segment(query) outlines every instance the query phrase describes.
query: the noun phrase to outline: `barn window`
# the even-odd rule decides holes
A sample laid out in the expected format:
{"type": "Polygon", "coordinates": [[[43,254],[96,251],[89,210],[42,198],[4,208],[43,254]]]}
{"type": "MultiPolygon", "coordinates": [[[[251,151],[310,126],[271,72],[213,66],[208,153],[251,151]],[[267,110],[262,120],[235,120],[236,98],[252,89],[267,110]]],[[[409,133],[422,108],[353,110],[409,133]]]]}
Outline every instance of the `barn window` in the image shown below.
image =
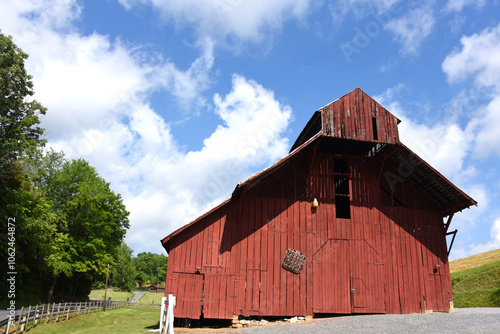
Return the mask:
{"type": "Polygon", "coordinates": [[[376,117],[372,117],[372,121],[373,135],[373,139],[376,141],[378,141],[377,123],[376,117]]]}
{"type": "Polygon", "coordinates": [[[350,201],[349,194],[350,196],[349,184],[349,176],[348,163],[347,159],[334,159],[334,176],[335,194],[336,218],[351,219],[350,210],[350,201]]]}

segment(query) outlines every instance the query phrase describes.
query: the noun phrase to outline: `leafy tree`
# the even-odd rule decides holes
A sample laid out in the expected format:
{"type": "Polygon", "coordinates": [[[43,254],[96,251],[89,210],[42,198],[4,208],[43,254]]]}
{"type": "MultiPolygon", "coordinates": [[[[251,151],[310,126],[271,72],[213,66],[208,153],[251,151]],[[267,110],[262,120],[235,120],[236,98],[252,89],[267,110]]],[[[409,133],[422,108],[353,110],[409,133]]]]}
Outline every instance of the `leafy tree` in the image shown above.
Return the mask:
{"type": "Polygon", "coordinates": [[[39,127],[40,121],[38,116],[45,114],[46,110],[41,104],[28,98],[34,94],[32,78],[25,69],[24,62],[28,55],[15,45],[10,36],[5,36],[0,31],[0,179],[5,186],[6,181],[13,178],[20,166],[17,162],[21,156],[43,145],[44,141],[41,137],[43,133],[43,128],[39,127]]]}
{"type": "Polygon", "coordinates": [[[111,191],[107,182],[98,175],[95,169],[82,159],[68,160],[60,153],[50,151],[45,154],[39,152],[30,157],[25,159],[26,167],[29,171],[35,188],[40,189],[51,202],[51,208],[57,217],[54,222],[54,230],[53,239],[50,245],[49,255],[45,258],[48,274],[51,278],[47,296],[50,301],[59,277],[73,278],[75,287],[81,278],[89,280],[97,280],[106,274],[106,264],[114,264],[114,258],[126,232],[129,227],[128,214],[120,196],[111,191]]]}
{"type": "MultiPolygon", "coordinates": [[[[10,36],[5,36],[0,32],[0,212],[1,244],[2,254],[0,264],[3,269],[7,268],[7,242],[4,234],[7,230],[7,224],[9,220],[15,224],[15,268],[18,275],[16,281],[16,301],[31,301],[32,292],[41,289],[41,280],[31,280],[30,272],[39,277],[44,264],[36,258],[47,253],[53,231],[50,223],[54,218],[50,209],[50,203],[31,183],[22,163],[21,158],[42,147],[45,142],[42,138],[43,130],[39,125],[40,121],[39,116],[45,114],[46,110],[41,104],[31,98],[34,93],[32,78],[27,72],[24,63],[28,55],[15,45],[10,36]]],[[[0,291],[6,291],[6,270],[1,270],[0,291]]]]}
{"type": "Polygon", "coordinates": [[[121,290],[125,290],[131,292],[135,287],[135,278],[136,272],[132,255],[133,250],[128,247],[123,241],[122,243],[118,248],[115,264],[111,270],[111,284],[115,287],[117,287],[121,290]]]}
{"type": "Polygon", "coordinates": [[[168,264],[168,257],[162,254],[158,254],[147,252],[143,252],[138,254],[134,261],[136,269],[136,280],[139,286],[143,286],[145,284],[164,284],[165,282],[166,272],[168,264]]]}

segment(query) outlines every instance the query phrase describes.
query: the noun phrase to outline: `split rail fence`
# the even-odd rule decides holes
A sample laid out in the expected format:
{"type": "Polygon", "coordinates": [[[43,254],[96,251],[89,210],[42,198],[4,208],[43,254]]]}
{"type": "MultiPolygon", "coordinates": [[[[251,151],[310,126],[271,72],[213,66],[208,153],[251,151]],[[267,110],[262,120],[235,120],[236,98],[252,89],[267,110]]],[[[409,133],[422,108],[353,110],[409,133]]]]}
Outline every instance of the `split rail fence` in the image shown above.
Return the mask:
{"type": "MultiPolygon", "coordinates": [[[[15,315],[14,318],[6,319],[0,322],[0,329],[6,328],[2,333],[7,334],[16,333],[23,333],[34,327],[38,324],[44,322],[57,322],[81,315],[96,312],[103,311],[104,301],[100,300],[99,301],[79,302],[72,302],[47,304],[25,307],[21,308],[20,313],[15,315]]],[[[106,310],[109,310],[126,307],[133,307],[146,308],[154,310],[160,310],[161,305],[132,303],[128,302],[110,301],[106,301],[106,310]]]]}

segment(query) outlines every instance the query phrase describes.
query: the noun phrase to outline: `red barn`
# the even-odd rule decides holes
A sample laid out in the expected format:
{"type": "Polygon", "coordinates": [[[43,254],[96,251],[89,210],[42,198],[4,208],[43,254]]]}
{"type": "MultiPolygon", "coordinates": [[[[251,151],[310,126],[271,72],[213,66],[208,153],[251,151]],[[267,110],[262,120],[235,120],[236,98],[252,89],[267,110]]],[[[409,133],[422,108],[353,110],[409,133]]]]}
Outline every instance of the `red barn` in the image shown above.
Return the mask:
{"type": "Polygon", "coordinates": [[[477,203],[400,142],[397,127],[399,120],[360,89],[356,89],[315,112],[285,158],[237,185],[230,199],[161,240],[169,256],[165,293],[177,296],[176,318],[207,318],[230,319],[237,315],[274,316],[311,316],[317,314],[383,313],[448,312],[453,303],[446,238],[450,224],[453,214],[477,203]]]}

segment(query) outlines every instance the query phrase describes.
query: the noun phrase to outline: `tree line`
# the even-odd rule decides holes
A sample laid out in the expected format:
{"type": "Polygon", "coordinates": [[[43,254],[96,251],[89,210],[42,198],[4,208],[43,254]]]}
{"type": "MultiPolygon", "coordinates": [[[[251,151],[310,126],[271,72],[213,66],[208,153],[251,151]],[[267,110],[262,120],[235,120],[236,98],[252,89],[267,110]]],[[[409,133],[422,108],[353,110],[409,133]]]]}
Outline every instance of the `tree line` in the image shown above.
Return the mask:
{"type": "Polygon", "coordinates": [[[146,287],[150,285],[164,285],[168,261],[168,257],[162,254],[158,254],[149,252],[141,252],[135,257],[132,256],[133,251],[124,242],[119,249],[116,260],[116,265],[110,269],[110,278],[109,283],[115,288],[126,291],[131,291],[142,287],[146,287]]]}
{"type": "Polygon", "coordinates": [[[111,190],[109,185],[86,160],[78,158],[67,158],[64,154],[47,148],[40,119],[47,111],[43,105],[32,98],[34,91],[32,78],[25,69],[25,61],[28,55],[15,45],[10,36],[5,36],[0,32],[0,216],[1,222],[0,241],[2,246],[0,291],[9,291],[9,299],[19,305],[40,301],[67,300],[81,300],[87,298],[93,284],[105,280],[107,263],[114,270],[113,279],[118,283],[124,253],[134,262],[134,280],[139,272],[141,281],[157,281],[158,273],[154,275],[141,269],[144,261],[131,258],[131,251],[124,243],[124,238],[129,225],[128,213],[121,196],[111,190]]]}

